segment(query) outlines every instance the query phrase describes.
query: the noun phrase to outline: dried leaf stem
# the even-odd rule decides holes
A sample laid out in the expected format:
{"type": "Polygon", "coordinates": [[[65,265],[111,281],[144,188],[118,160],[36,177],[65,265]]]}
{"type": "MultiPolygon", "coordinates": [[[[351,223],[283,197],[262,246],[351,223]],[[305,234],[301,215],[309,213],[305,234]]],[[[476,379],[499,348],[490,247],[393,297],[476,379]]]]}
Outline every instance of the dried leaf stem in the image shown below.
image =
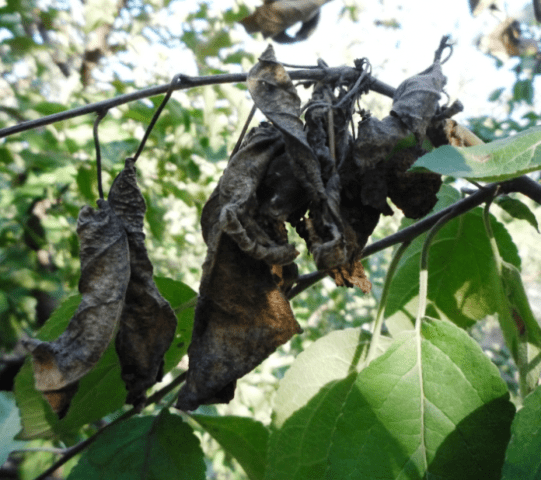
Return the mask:
{"type": "MultiPolygon", "coordinates": [[[[10,127],[0,129],[0,138],[61,121],[92,113],[98,112],[141,99],[159,95],[172,91],[181,90],[202,86],[221,84],[246,82],[247,73],[240,73],[236,74],[227,74],[193,77],[180,74],[176,77],[182,81],[176,81],[174,86],[170,83],[141,90],[109,99],[44,117],[34,120],[23,122],[10,127]]],[[[316,81],[324,79],[331,81],[350,81],[359,77],[360,73],[355,67],[345,67],[324,68],[319,67],[310,69],[289,71],[289,75],[292,80],[303,80],[316,81]]],[[[370,90],[392,98],[395,92],[394,88],[375,78],[370,77],[370,90]]]]}

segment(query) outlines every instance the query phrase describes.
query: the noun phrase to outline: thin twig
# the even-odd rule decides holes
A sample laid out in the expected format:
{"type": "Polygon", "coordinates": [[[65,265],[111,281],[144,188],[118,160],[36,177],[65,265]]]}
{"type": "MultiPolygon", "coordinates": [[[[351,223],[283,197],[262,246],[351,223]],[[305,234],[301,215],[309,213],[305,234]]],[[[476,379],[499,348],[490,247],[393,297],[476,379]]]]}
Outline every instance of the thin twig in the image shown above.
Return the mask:
{"type": "Polygon", "coordinates": [[[104,199],[104,195],[102,183],[101,154],[100,143],[99,144],[98,130],[99,124],[106,114],[107,114],[108,110],[104,109],[97,112],[98,114],[93,127],[93,134],[95,146],[96,154],[97,176],[99,198],[103,200],[104,199]]]}
{"type": "MultiPolygon", "coordinates": [[[[149,88],[128,94],[118,96],[111,99],[102,101],[33,120],[24,122],[7,128],[0,129],[0,138],[83,115],[110,109],[134,101],[163,94],[169,90],[170,83],[149,88]]],[[[319,68],[291,71],[287,72],[292,80],[320,80],[324,78],[331,80],[337,80],[342,77],[346,80],[353,81],[359,77],[359,71],[352,67],[336,67],[324,69],[319,68]]],[[[239,73],[197,77],[183,76],[181,83],[175,86],[173,90],[182,90],[202,86],[231,83],[242,83],[246,81],[247,73],[239,73]]],[[[370,90],[392,98],[395,92],[394,88],[370,76],[370,90]]]]}
{"type": "MultiPolygon", "coordinates": [[[[369,245],[365,247],[360,258],[365,258],[385,249],[400,243],[411,241],[428,230],[441,218],[455,209],[457,215],[461,214],[478,206],[492,196],[495,190],[497,184],[488,185],[483,189],[445,209],[412,225],[369,245]]],[[[322,271],[318,271],[299,277],[295,285],[288,294],[288,298],[291,299],[319,281],[328,274],[322,271]]]]}
{"type": "Polygon", "coordinates": [[[247,130],[254,116],[257,109],[256,105],[254,103],[250,111],[245,123],[241,132],[234,148],[230,156],[230,159],[237,153],[240,148],[241,145],[247,130]]]}
{"type": "Polygon", "coordinates": [[[147,140],[155,125],[163,109],[169,100],[172,94],[177,83],[181,83],[183,79],[184,75],[180,74],[176,74],[173,78],[169,85],[169,87],[164,98],[155,113],[147,129],[133,158],[135,164],[145,145],[147,140]]]}

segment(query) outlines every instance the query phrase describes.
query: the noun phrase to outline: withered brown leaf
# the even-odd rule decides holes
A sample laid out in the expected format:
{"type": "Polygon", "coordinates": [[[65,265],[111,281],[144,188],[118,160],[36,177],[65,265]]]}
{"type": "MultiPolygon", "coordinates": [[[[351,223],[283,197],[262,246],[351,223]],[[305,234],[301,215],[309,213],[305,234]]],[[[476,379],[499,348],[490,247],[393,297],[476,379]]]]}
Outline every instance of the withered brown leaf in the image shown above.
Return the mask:
{"type": "Polygon", "coordinates": [[[307,23],[318,14],[320,7],[332,0],[265,0],[263,5],[256,8],[255,12],[240,21],[248,33],[261,32],[265,38],[270,37],[275,37],[298,22],[307,23]]]}
{"type": "Polygon", "coordinates": [[[417,158],[427,152],[418,146],[393,150],[400,141],[413,134],[418,144],[426,137],[429,126],[434,130],[434,124],[443,125],[442,120],[436,120],[436,113],[441,111],[438,103],[446,81],[441,68],[441,54],[448,45],[444,36],[436,53],[434,62],[428,69],[404,81],[398,88],[394,96],[391,114],[382,120],[371,117],[364,118],[360,123],[358,129],[358,136],[351,151],[352,155],[341,164],[339,171],[342,184],[342,208],[346,218],[358,235],[360,245],[366,242],[366,222],[358,222],[359,218],[367,216],[371,218],[370,222],[374,227],[380,214],[391,215],[392,211],[387,202],[388,197],[410,218],[419,218],[427,214],[433,207],[437,200],[436,194],[441,186],[441,176],[430,173],[407,171],[417,158]]]}
{"type": "MultiPolygon", "coordinates": [[[[264,123],[249,133],[240,149],[231,159],[217,187],[205,205],[201,219],[203,237],[208,246],[194,322],[192,341],[188,351],[190,360],[187,380],[180,393],[177,407],[184,410],[193,410],[201,404],[227,402],[233,398],[236,380],[252,370],[280,345],[288,341],[293,334],[301,332],[284,293],[292,284],[297,270],[290,265],[297,254],[293,245],[287,244],[287,235],[283,222],[291,211],[298,207],[298,203],[293,206],[284,201],[273,178],[281,173],[275,170],[269,182],[262,184],[262,179],[269,170],[269,164],[274,158],[282,158],[284,146],[281,135],[272,125],[264,123]]],[[[286,197],[297,188],[293,182],[287,190],[286,197]]],[[[279,183],[288,184],[292,177],[279,183]]]]}
{"type": "Polygon", "coordinates": [[[214,250],[210,245],[204,266],[199,298],[196,309],[192,339],[189,349],[189,367],[187,379],[180,392],[176,407],[183,410],[195,410],[200,404],[227,403],[233,398],[236,380],[252,370],[280,346],[301,330],[294,317],[288,301],[275,281],[270,266],[265,262],[254,258],[242,251],[228,235],[215,230],[209,237],[219,236],[214,250]]]}
{"type": "Polygon", "coordinates": [[[310,202],[310,209],[313,220],[311,224],[313,228],[312,240],[309,246],[319,269],[329,269],[343,264],[348,260],[339,210],[339,191],[338,176],[331,176],[326,185],[323,180],[320,162],[309,145],[303,123],[300,118],[300,100],[291,79],[282,65],[276,60],[273,48],[270,44],[248,75],[247,84],[251,95],[256,105],[282,134],[291,171],[304,192],[305,201],[310,202]]]}
{"type": "Polygon", "coordinates": [[[125,302],[120,319],[120,326],[116,339],[116,348],[121,364],[121,375],[128,391],[127,403],[139,406],[145,402],[145,391],[161,379],[163,372],[163,358],[173,339],[177,322],[176,317],[170,305],[161,295],[153,280],[153,268],[144,244],[143,222],[146,209],[145,201],[137,184],[136,173],[133,159],[129,158],[125,161],[125,166],[115,179],[111,187],[108,200],[113,210],[121,220],[127,233],[129,247],[131,272],[125,298],[125,302]]]}
{"type": "Polygon", "coordinates": [[[25,341],[25,345],[32,354],[36,389],[44,393],[55,411],[61,416],[65,414],[77,387],[77,382],[94,367],[111,341],[120,318],[130,274],[130,267],[127,237],[121,222],[114,213],[107,201],[98,200],[98,211],[86,205],[80,211],[77,224],[77,232],[80,242],[81,276],[79,283],[79,290],[82,295],[82,300],[66,330],[59,338],[51,342],[45,342],[34,339],[25,341]]]}
{"type": "Polygon", "coordinates": [[[438,103],[447,80],[442,71],[440,58],[436,58],[433,64],[421,73],[407,79],[398,86],[393,98],[393,103],[391,114],[397,116],[417,138],[424,138],[427,129],[438,108],[438,103]]]}
{"type": "Polygon", "coordinates": [[[222,231],[226,233],[237,242],[240,248],[254,258],[263,260],[270,265],[285,265],[291,263],[298,254],[293,245],[289,245],[278,227],[284,220],[284,213],[276,208],[281,204],[278,192],[269,191],[263,198],[258,196],[258,189],[269,167],[270,162],[283,150],[284,146],[280,133],[269,124],[264,124],[250,131],[241,149],[231,158],[218,186],[220,209],[213,212],[222,231]],[[270,215],[265,219],[257,215],[260,206],[267,201],[267,210],[270,215]]]}

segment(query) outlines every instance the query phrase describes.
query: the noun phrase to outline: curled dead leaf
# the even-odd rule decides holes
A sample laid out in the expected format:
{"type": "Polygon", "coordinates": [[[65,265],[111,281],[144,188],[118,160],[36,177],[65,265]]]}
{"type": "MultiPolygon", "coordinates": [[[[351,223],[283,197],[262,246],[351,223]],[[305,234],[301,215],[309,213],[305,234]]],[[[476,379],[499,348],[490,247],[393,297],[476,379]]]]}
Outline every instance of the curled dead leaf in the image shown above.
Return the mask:
{"type": "MultiPolygon", "coordinates": [[[[282,228],[285,213],[277,208],[284,204],[279,191],[274,191],[271,184],[267,183],[265,191],[258,190],[272,161],[284,148],[283,140],[279,132],[269,124],[263,124],[251,131],[240,150],[232,157],[220,180],[218,188],[219,194],[218,204],[213,211],[205,212],[218,221],[221,230],[235,240],[241,249],[253,257],[264,261],[271,265],[286,265],[292,262],[298,254],[293,245],[288,244],[282,228]],[[268,216],[260,215],[259,209],[265,205],[268,216]]],[[[216,239],[205,239],[210,246],[216,239]]],[[[203,214],[202,223],[205,228],[205,222],[203,214]]],[[[214,230],[206,228],[206,232],[214,230]]]]}
{"type": "Polygon", "coordinates": [[[163,358],[173,339],[177,322],[176,317],[170,305],[160,294],[153,279],[153,269],[144,242],[143,223],[146,207],[144,199],[137,184],[136,171],[133,159],[128,158],[123,169],[114,180],[108,198],[110,205],[122,222],[127,233],[130,256],[130,275],[124,305],[120,319],[120,325],[115,344],[121,365],[121,375],[128,391],[127,403],[137,406],[143,405],[145,400],[145,391],[161,379],[163,372],[163,358]]]}
{"type": "Polygon", "coordinates": [[[312,205],[310,209],[313,220],[310,225],[312,229],[310,248],[319,269],[327,269],[336,267],[346,262],[347,257],[338,205],[339,201],[339,182],[334,166],[325,166],[330,176],[325,184],[322,174],[322,167],[318,158],[309,144],[302,120],[300,118],[300,100],[292,82],[283,66],[276,60],[273,48],[270,44],[256,64],[249,72],[247,82],[250,93],[256,105],[280,132],[282,136],[290,169],[304,194],[305,203],[312,205]]]}
{"type": "Polygon", "coordinates": [[[79,288],[82,298],[81,302],[66,330],[59,338],[51,342],[45,342],[33,339],[23,342],[32,355],[36,389],[45,393],[53,408],[61,416],[66,412],[72,397],[75,393],[78,380],[88,373],[98,361],[111,341],[120,318],[130,274],[128,243],[127,237],[121,222],[114,213],[108,201],[98,200],[98,211],[86,205],[80,211],[77,224],[77,231],[80,241],[81,273],[79,288]]]}
{"type": "Polygon", "coordinates": [[[301,330],[293,315],[290,305],[278,283],[281,270],[273,269],[265,262],[254,258],[242,251],[228,235],[215,229],[209,236],[219,235],[215,249],[210,247],[203,269],[203,276],[195,315],[192,339],[189,349],[189,368],[186,382],[181,389],[176,407],[183,410],[193,410],[202,404],[230,402],[234,395],[236,380],[252,370],[280,346],[301,330]]]}

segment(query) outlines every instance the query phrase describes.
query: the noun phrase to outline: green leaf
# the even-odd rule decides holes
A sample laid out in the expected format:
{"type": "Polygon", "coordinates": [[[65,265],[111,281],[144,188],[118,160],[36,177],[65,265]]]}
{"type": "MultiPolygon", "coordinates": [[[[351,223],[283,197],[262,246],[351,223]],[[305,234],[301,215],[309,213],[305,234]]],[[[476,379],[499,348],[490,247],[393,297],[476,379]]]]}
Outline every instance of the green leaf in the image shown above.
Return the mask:
{"type": "Polygon", "coordinates": [[[541,450],[541,387],[539,387],[524,399],[523,407],[517,413],[513,421],[511,428],[511,438],[506,452],[505,461],[502,474],[502,480],[535,480],[540,478],[541,472],[541,457],[539,453],[541,450]]]}
{"type": "MultiPolygon", "coordinates": [[[[431,478],[473,480],[499,480],[514,411],[505,385],[497,369],[467,333],[448,322],[425,318],[420,336],[415,331],[404,332],[388,350],[359,374],[337,418],[327,418],[326,423],[335,422],[328,458],[328,468],[325,478],[354,479],[414,479],[431,478]]],[[[321,432],[305,431],[306,436],[317,436],[321,432]]],[[[301,475],[283,478],[309,478],[301,475]]]]}
{"type": "Polygon", "coordinates": [[[507,262],[502,261],[502,273],[501,277],[510,313],[517,329],[519,334],[518,357],[517,366],[519,370],[521,389],[524,394],[529,393],[537,386],[541,372],[541,329],[536,319],[533,314],[522,280],[521,275],[517,268],[507,262]]]}
{"type": "Polygon", "coordinates": [[[96,177],[96,172],[93,168],[80,167],[77,172],[76,179],[79,190],[83,195],[87,201],[95,201],[97,197],[93,190],[93,185],[97,182],[96,177]]]}
{"type": "Polygon", "coordinates": [[[62,112],[67,109],[65,105],[57,103],[44,101],[35,104],[33,108],[39,113],[43,115],[49,115],[62,112]]]}
{"type": "Polygon", "coordinates": [[[195,420],[221,445],[225,452],[233,457],[237,460],[251,480],[263,480],[265,474],[267,445],[269,433],[268,429],[260,422],[249,418],[233,416],[220,416],[222,417],[199,415],[190,416],[195,420]]]}
{"type": "Polygon", "coordinates": [[[516,82],[513,89],[513,99],[516,101],[524,100],[524,101],[532,106],[534,94],[534,88],[531,80],[522,80],[516,82]]]}
{"type": "Polygon", "coordinates": [[[502,181],[518,177],[529,172],[541,169],[541,126],[536,126],[510,137],[496,140],[490,143],[469,147],[456,147],[444,145],[421,157],[415,162],[414,167],[423,167],[434,172],[458,178],[465,178],[486,181],[502,181]]]}
{"type": "Polygon", "coordinates": [[[14,396],[11,392],[0,392],[0,437],[2,440],[0,443],[0,465],[4,464],[8,457],[9,453],[16,449],[22,448],[26,443],[14,439],[20,429],[20,419],[18,409],[15,403],[14,396]]]}
{"type": "Polygon", "coordinates": [[[148,222],[152,235],[158,240],[162,240],[165,231],[166,225],[164,221],[163,222],[163,217],[166,212],[165,208],[161,206],[161,204],[156,201],[154,194],[150,193],[151,194],[143,194],[144,196],[147,208],[145,218],[148,222]]]}
{"type": "Polygon", "coordinates": [[[83,453],[79,462],[69,475],[67,480],[96,480],[101,479],[130,480],[136,479],[155,480],[205,480],[205,465],[200,443],[190,426],[184,423],[179,415],[169,413],[165,408],[159,415],[133,418],[119,423],[109,428],[83,453]]]}
{"type": "Polygon", "coordinates": [[[537,220],[533,212],[521,201],[517,199],[506,196],[502,196],[497,198],[496,196],[495,203],[499,206],[515,219],[525,220],[531,225],[539,232],[539,228],[537,220]]]}
{"type": "Polygon", "coordinates": [[[497,101],[505,90],[505,88],[498,88],[491,93],[488,99],[491,102],[497,101]]]}
{"type": "MultiPolygon", "coordinates": [[[[275,400],[275,405],[268,454],[268,464],[265,478],[269,480],[274,479],[321,479],[326,468],[326,457],[334,427],[342,406],[359,370],[363,369],[371,335],[359,328],[335,331],[318,340],[298,356],[280,383],[275,400]]],[[[391,341],[382,336],[378,354],[382,353],[391,341]]]]}
{"type": "MultiPolygon", "coordinates": [[[[484,227],[481,208],[477,208],[452,220],[442,228],[435,238],[429,252],[428,277],[428,300],[431,311],[445,317],[461,327],[469,327],[475,322],[496,311],[494,286],[487,280],[496,274],[496,265],[493,257],[489,240],[484,227]]],[[[413,316],[416,305],[412,301],[417,297],[419,289],[419,265],[421,252],[426,233],[415,239],[407,249],[399,264],[392,283],[386,307],[385,316],[390,317],[409,306],[408,310],[413,316]]],[[[507,262],[520,266],[520,260],[516,247],[504,226],[491,217],[493,227],[502,256],[507,262]]]]}
{"type": "Polygon", "coordinates": [[[73,398],[66,416],[55,425],[55,433],[63,437],[77,432],[81,426],[94,422],[119,409],[124,405],[127,393],[120,375],[120,365],[113,340],[108,347],[96,365],[85,377],[80,380],[77,392],[73,398]]]}
{"type": "Polygon", "coordinates": [[[163,277],[154,277],[155,282],[162,296],[168,301],[175,312],[177,317],[177,326],[174,338],[169,349],[165,354],[164,359],[164,374],[173,369],[187,352],[191,340],[195,307],[183,308],[181,307],[197,297],[197,293],[184,283],[163,277]]]}
{"type": "MultiPolygon", "coordinates": [[[[359,371],[363,368],[371,337],[370,333],[358,328],[349,328],[342,330],[334,331],[317,340],[298,356],[281,381],[276,395],[273,416],[273,427],[281,427],[287,419],[299,408],[303,406],[324,386],[332,382],[346,378],[351,372],[359,371]]],[[[390,340],[381,336],[379,355],[389,346],[390,340]]]]}

